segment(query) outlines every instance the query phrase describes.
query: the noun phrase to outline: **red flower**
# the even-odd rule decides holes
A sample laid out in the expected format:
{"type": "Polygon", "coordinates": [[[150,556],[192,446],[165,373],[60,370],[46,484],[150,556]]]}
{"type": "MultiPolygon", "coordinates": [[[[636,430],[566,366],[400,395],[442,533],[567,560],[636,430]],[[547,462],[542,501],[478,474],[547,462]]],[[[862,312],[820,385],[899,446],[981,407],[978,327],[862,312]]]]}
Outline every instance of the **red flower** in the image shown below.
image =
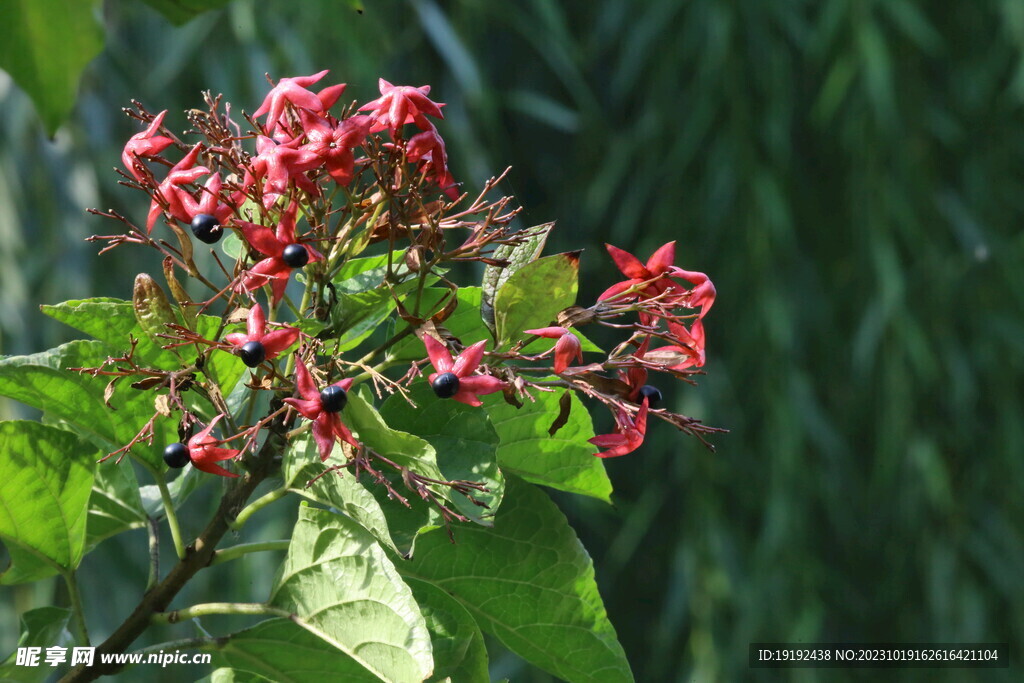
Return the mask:
{"type": "Polygon", "coordinates": [[[161,126],[167,111],[166,109],[155,117],[145,131],[132,136],[125,145],[122,154],[122,161],[125,167],[137,181],[142,181],[142,177],[135,167],[138,162],[138,157],[149,157],[157,155],[173,143],[172,139],[164,136],[154,135],[161,126]]]}
{"type": "MultiPolygon", "coordinates": [[[[630,401],[637,402],[640,395],[641,388],[646,384],[648,376],[648,371],[642,366],[636,365],[618,373],[619,379],[625,383],[629,388],[629,392],[627,397],[630,401]]],[[[634,353],[633,357],[637,359],[643,359],[648,350],[650,341],[650,337],[646,337],[634,353]]]]}
{"type": "Polygon", "coordinates": [[[215,173],[208,179],[200,193],[198,204],[190,194],[179,190],[179,200],[189,218],[187,222],[201,214],[213,215],[219,224],[223,225],[233,215],[235,208],[243,203],[245,198],[240,191],[230,198],[230,203],[222,203],[220,193],[222,186],[222,181],[219,173],[215,173]]]}
{"type": "Polygon", "coordinates": [[[681,370],[691,367],[702,367],[705,363],[706,358],[705,347],[705,334],[702,321],[699,317],[692,323],[689,331],[684,325],[668,321],[669,331],[678,344],[661,347],[652,350],[652,354],[663,353],[674,353],[683,356],[682,361],[668,367],[674,370],[681,370]]]}
{"type": "Polygon", "coordinates": [[[273,295],[272,300],[275,305],[282,298],[293,268],[286,263],[283,257],[285,248],[293,244],[299,244],[306,250],[309,262],[321,260],[325,258],[316,249],[296,239],[295,224],[297,205],[294,200],[283,213],[275,233],[268,227],[239,220],[235,221],[249,244],[268,257],[255,264],[244,276],[237,289],[248,292],[256,289],[270,282],[273,295]]]}
{"type": "Polygon", "coordinates": [[[594,454],[596,457],[607,458],[621,456],[633,452],[642,444],[645,436],[648,411],[648,399],[645,397],[637,414],[633,419],[626,410],[619,410],[616,416],[617,428],[615,433],[595,436],[588,441],[594,445],[608,450],[594,454]]]}
{"type": "Polygon", "coordinates": [[[352,181],[354,166],[354,156],[352,150],[360,145],[368,134],[371,121],[368,116],[354,116],[340,122],[326,119],[318,115],[302,110],[300,115],[308,142],[298,149],[314,154],[332,177],[338,184],[345,185],[352,181]]]}
{"type": "Polygon", "coordinates": [[[458,199],[459,193],[455,180],[447,167],[447,156],[445,144],[434,126],[427,122],[429,128],[409,139],[406,149],[407,159],[411,162],[419,162],[419,170],[424,173],[429,172],[434,183],[443,190],[450,199],[458,199]]]}
{"type": "Polygon", "coordinates": [[[264,136],[257,136],[257,156],[253,158],[251,164],[252,172],[247,172],[244,184],[248,185],[255,180],[266,180],[263,189],[263,204],[267,209],[286,191],[290,180],[294,180],[299,188],[313,195],[320,194],[316,185],[303,174],[318,166],[321,160],[310,150],[301,150],[288,146],[293,143],[280,144],[264,136]]]}
{"type": "Polygon", "coordinates": [[[247,334],[233,333],[224,336],[225,341],[236,347],[240,347],[250,342],[257,342],[262,345],[267,360],[272,359],[297,341],[301,331],[295,327],[284,326],[280,329],[267,333],[266,331],[267,325],[265,315],[259,304],[254,304],[250,311],[247,321],[247,334]]]}
{"type": "Polygon", "coordinates": [[[397,137],[397,130],[407,123],[414,123],[422,130],[426,130],[432,126],[423,115],[430,115],[440,119],[444,118],[440,110],[444,103],[435,103],[427,97],[430,91],[429,84],[418,88],[409,86],[395,86],[382,78],[378,80],[381,97],[366,104],[359,108],[360,111],[370,111],[374,123],[370,132],[376,132],[387,129],[391,131],[393,137],[397,137]]]}
{"type": "Polygon", "coordinates": [[[323,111],[333,105],[345,88],[345,83],[324,89],[319,95],[311,92],[305,88],[321,80],[329,71],[324,70],[312,76],[283,78],[272,88],[259,108],[253,114],[253,118],[268,114],[267,123],[272,127],[277,127],[282,118],[287,101],[301,109],[306,109],[317,112],[323,111]]]}
{"type": "Polygon", "coordinates": [[[439,341],[427,333],[423,339],[430,361],[436,371],[428,377],[433,387],[438,377],[453,374],[457,381],[449,385],[455,387],[455,392],[448,395],[455,400],[471,406],[479,406],[483,403],[478,399],[478,395],[487,395],[501,390],[505,384],[497,378],[487,375],[473,375],[479,365],[484,353],[485,341],[478,342],[468,347],[454,360],[446,347],[439,341]]]}
{"type": "MultiPolygon", "coordinates": [[[[193,216],[189,212],[189,201],[194,206],[194,201],[189,193],[183,190],[179,186],[195,182],[201,176],[210,173],[210,169],[203,166],[194,166],[201,148],[201,142],[193,147],[187,155],[171,169],[167,177],[157,188],[156,194],[167,203],[167,212],[174,218],[183,222],[190,222],[193,216]]],[[[151,232],[157,218],[164,209],[155,197],[151,204],[147,221],[147,233],[151,232]]]]}
{"type": "MultiPolygon", "coordinates": [[[[319,450],[322,462],[327,460],[333,448],[336,437],[358,448],[359,444],[342,421],[339,414],[341,407],[337,407],[337,398],[332,405],[324,406],[325,393],[328,401],[337,396],[337,392],[328,392],[333,386],[347,393],[353,381],[351,378],[341,380],[319,392],[307,368],[300,358],[296,358],[295,376],[297,389],[301,398],[287,398],[283,401],[292,406],[302,415],[313,422],[312,431],[319,450]]],[[[341,400],[342,408],[345,402],[341,400]]]]}
{"type": "MultiPolygon", "coordinates": [[[[629,279],[615,284],[600,295],[597,300],[603,300],[621,293],[633,286],[666,274],[673,268],[675,241],[662,246],[650,257],[646,265],[631,254],[609,244],[605,244],[608,251],[619,270],[629,279]]],[[[639,295],[646,297],[656,296],[671,288],[682,289],[669,280],[661,279],[639,291],[639,295]]]]}
{"type": "Polygon", "coordinates": [[[224,442],[209,435],[213,428],[225,415],[221,414],[216,417],[206,428],[192,437],[187,444],[191,461],[194,467],[204,472],[232,478],[240,476],[214,463],[236,457],[242,451],[234,449],[228,449],[217,446],[224,442]]]}
{"type": "Polygon", "coordinates": [[[565,371],[574,359],[582,361],[583,357],[581,343],[577,337],[564,327],[549,327],[524,331],[525,334],[531,334],[546,338],[557,339],[554,349],[554,370],[558,375],[565,371]]]}

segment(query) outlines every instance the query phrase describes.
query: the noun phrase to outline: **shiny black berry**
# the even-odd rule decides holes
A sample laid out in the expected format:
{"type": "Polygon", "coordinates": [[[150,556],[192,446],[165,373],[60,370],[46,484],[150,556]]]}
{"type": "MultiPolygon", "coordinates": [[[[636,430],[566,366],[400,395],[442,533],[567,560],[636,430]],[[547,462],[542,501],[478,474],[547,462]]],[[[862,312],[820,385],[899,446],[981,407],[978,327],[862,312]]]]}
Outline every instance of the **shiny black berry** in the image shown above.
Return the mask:
{"type": "Polygon", "coordinates": [[[305,246],[296,242],[285,247],[282,253],[282,259],[290,268],[300,268],[306,265],[309,260],[309,254],[305,246]]]}
{"type": "Polygon", "coordinates": [[[337,413],[344,409],[347,403],[347,394],[345,390],[337,386],[332,385],[324,388],[320,393],[320,399],[323,410],[329,413],[337,413]]]}
{"type": "Polygon", "coordinates": [[[264,361],[266,357],[266,352],[264,346],[259,341],[250,341],[243,344],[239,351],[239,355],[247,367],[254,368],[264,361]]]}
{"type": "Polygon", "coordinates": [[[223,235],[223,231],[218,221],[213,215],[207,214],[198,214],[191,220],[191,229],[196,238],[205,243],[209,244],[213,244],[219,241],[223,235]]]}
{"type": "Polygon", "coordinates": [[[436,395],[440,398],[450,398],[458,393],[460,382],[458,377],[452,372],[447,372],[439,375],[432,381],[431,386],[436,395]]]}
{"type": "Polygon", "coordinates": [[[165,447],[163,454],[163,458],[166,464],[172,468],[181,468],[190,462],[190,457],[188,448],[182,443],[171,443],[165,447]]]}
{"type": "Polygon", "coordinates": [[[650,408],[656,408],[663,398],[661,391],[657,388],[651,385],[643,385],[640,390],[640,399],[642,403],[643,398],[648,398],[648,404],[650,408]]]}

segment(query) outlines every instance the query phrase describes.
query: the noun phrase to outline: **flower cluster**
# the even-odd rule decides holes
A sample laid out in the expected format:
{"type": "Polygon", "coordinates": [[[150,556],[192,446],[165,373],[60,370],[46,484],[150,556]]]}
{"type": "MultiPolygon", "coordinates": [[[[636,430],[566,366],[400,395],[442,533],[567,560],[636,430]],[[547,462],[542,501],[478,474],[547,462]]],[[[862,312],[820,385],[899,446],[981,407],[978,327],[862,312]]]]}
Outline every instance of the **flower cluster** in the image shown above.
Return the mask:
{"type": "MultiPolygon", "coordinates": [[[[511,225],[518,212],[507,197],[488,198],[503,176],[491,180],[474,200],[461,194],[448,165],[447,147],[436,126],[444,105],[430,98],[430,88],[379,83],[380,96],[364,104],[339,105],[345,84],[321,86],[325,71],[309,76],[279,79],[245,123],[234,121],[218,98],[206,95],[208,109],[189,112],[190,132],[202,140],[187,144],[164,125],[167,111],[152,115],[140,106],[128,113],[146,126],[123,147],[124,184],[148,194],[150,209],[142,229],[116,213],[93,212],[122,222],[127,229],[115,235],[93,237],[110,245],[139,244],[160,250],[179,315],[164,314],[164,331],[156,335],[165,348],[193,347],[200,358],[173,371],[140,366],[130,354],[110,361],[114,369],[94,369],[94,374],[145,377],[132,385],[169,393],[162,415],[178,412],[183,442],[166,446],[165,461],[175,468],[190,463],[204,472],[237,477],[216,462],[246,459],[272,423],[287,429],[289,438],[309,429],[323,462],[340,446],[346,464],[372,475],[400,497],[371,462],[392,466],[409,489],[429,500],[437,485],[472,491],[473,483],[430,480],[372,450],[346,412],[358,384],[370,381],[377,394],[407,394],[413,382],[427,382],[435,396],[486,411],[486,395],[518,406],[542,392],[572,390],[609,407],[616,424],[613,432],[592,438],[601,458],[629,454],[642,444],[651,415],[699,437],[715,430],[661,406],[662,391],[647,382],[651,371],[685,379],[705,365],[704,317],[714,304],[715,289],[707,275],[674,266],[675,242],[664,245],[645,263],[613,245],[606,248],[625,279],[606,289],[590,307],[568,306],[554,319],[537,319],[525,329],[496,331],[495,322],[476,315],[475,329],[494,339],[463,345],[453,315],[462,304],[457,285],[446,276],[453,263],[476,262],[497,270],[522,267],[510,255],[522,249],[536,255],[551,226],[520,230],[511,225]],[[217,354],[234,353],[249,370],[244,412],[231,409],[213,375],[203,379],[196,374],[217,354]],[[595,351],[579,330],[590,323],[628,333],[626,338],[600,361],[584,362],[584,352],[595,351]],[[192,301],[175,275],[184,272],[211,292],[204,301],[192,301]],[[233,238],[201,268],[194,240],[213,246],[228,234],[233,238]],[[222,321],[215,335],[201,334],[197,315],[216,312],[222,321]],[[200,392],[209,410],[180,399],[189,386],[200,392]],[[160,219],[178,240],[176,247],[155,232],[160,219]],[[230,435],[218,441],[210,432],[223,419],[230,435]],[[258,405],[270,408],[251,424],[243,423],[258,405]],[[531,343],[548,347],[530,354],[531,343]],[[208,425],[189,439],[196,424],[208,425]],[[221,445],[240,439],[237,449],[221,445]]],[[[152,422],[123,451],[153,438],[152,422]]],[[[446,519],[462,517],[439,502],[446,519]]]]}

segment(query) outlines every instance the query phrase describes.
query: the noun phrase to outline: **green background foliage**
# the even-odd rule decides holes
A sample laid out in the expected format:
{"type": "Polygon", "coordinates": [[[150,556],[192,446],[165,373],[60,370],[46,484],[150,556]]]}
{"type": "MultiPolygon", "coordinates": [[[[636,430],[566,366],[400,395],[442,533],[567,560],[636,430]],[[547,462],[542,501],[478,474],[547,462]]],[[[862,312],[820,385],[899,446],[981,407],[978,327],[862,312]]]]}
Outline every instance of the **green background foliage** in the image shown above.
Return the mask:
{"type": "MultiPolygon", "coordinates": [[[[1024,6],[1016,2],[930,4],[899,0],[677,0],[482,1],[378,0],[358,14],[338,0],[238,0],[178,28],[141,3],[109,0],[103,6],[107,45],[84,73],[75,110],[51,143],[28,97],[0,74],[0,353],[30,353],[67,341],[72,333],[37,312],[39,304],[96,296],[127,297],[135,271],[161,269],[149,255],[96,257],[83,237],[113,228],[81,212],[87,205],[142,216],[145,204],[115,184],[120,148],[136,128],[116,110],[134,97],[184,129],[182,110],[200,104],[199,90],[210,89],[251,112],[259,105],[268,70],[275,78],[326,69],[351,85],[346,97],[370,100],[378,75],[393,82],[430,83],[444,108],[453,173],[471,187],[512,164],[506,187],[525,205],[524,226],[557,220],[547,253],[582,248],[580,302],[590,301],[617,276],[599,245],[605,240],[645,257],[667,240],[678,240],[677,265],[710,273],[720,295],[706,321],[709,363],[698,387],[661,385],[673,407],[729,429],[713,454],[658,423],[641,451],[608,463],[615,508],[582,497],[554,496],[594,558],[601,594],[638,680],[744,679],[749,641],[1006,641],[1019,653],[1024,645],[1024,501],[1020,483],[1024,478],[1024,238],[1019,228],[1024,164],[1024,6]]],[[[83,597],[95,632],[109,632],[138,597],[115,589],[146,574],[145,532],[133,531],[111,540],[111,552],[85,558],[79,584],[105,587],[83,597]]],[[[182,595],[183,604],[269,595],[279,555],[213,568],[182,595]]],[[[64,599],[57,582],[0,589],[0,646],[15,647],[19,613],[64,599]]],[[[547,680],[516,657],[491,656],[491,675],[519,681],[547,680]]],[[[295,521],[266,510],[253,523],[255,540],[284,537],[295,521]]],[[[1006,677],[920,670],[903,672],[902,680],[991,680],[1006,677]]],[[[207,489],[189,499],[198,512],[216,500],[207,489]]],[[[822,680],[868,679],[853,672],[828,669],[822,680]]],[[[156,629],[141,645],[175,637],[170,629],[156,629]]],[[[14,404],[0,404],[0,418],[25,416],[14,404]]]]}

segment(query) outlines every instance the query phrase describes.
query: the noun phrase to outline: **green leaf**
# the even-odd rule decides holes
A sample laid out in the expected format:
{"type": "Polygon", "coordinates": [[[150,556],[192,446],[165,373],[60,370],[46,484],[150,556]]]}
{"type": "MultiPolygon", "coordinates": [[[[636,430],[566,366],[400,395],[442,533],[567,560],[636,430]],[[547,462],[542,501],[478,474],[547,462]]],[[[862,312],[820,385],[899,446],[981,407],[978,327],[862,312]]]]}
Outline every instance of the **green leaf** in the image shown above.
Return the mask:
{"type": "Polygon", "coordinates": [[[406,579],[430,630],[435,669],[430,681],[442,681],[449,677],[452,681],[463,682],[488,681],[488,659],[485,644],[478,624],[459,602],[432,584],[414,579],[406,579]]]}
{"type": "Polygon", "coordinates": [[[545,327],[555,321],[559,312],[575,303],[578,285],[579,252],[570,252],[541,258],[525,266],[513,274],[497,292],[494,303],[497,334],[500,346],[519,337],[524,330],[545,327]]]}
{"type": "Polygon", "coordinates": [[[0,574],[0,585],[14,585],[35,582],[58,574],[58,569],[37,555],[16,545],[6,545],[9,558],[9,564],[0,574]]]}
{"type": "Polygon", "coordinates": [[[365,528],[348,518],[302,505],[289,550],[271,595],[270,604],[293,613],[307,629],[329,642],[367,669],[387,681],[419,681],[430,675],[433,668],[429,632],[412,594],[383,550],[365,528]]]}
{"type": "Polygon", "coordinates": [[[518,245],[502,244],[495,248],[492,258],[509,261],[508,265],[504,267],[489,265],[485,267],[482,282],[482,296],[480,304],[480,315],[491,331],[495,331],[495,319],[494,302],[497,292],[515,272],[537,259],[542,252],[548,236],[554,225],[553,221],[522,231],[531,235],[518,245]]]}
{"type": "Polygon", "coordinates": [[[139,493],[138,483],[132,466],[127,462],[118,465],[111,461],[96,466],[94,481],[89,503],[86,543],[88,547],[93,547],[105,539],[125,531],[146,526],[146,516],[139,493]]]}
{"type": "Polygon", "coordinates": [[[32,667],[17,665],[17,649],[0,666],[0,680],[14,682],[35,683],[45,681],[53,672],[53,668],[45,664],[45,652],[47,647],[59,647],[70,648],[74,646],[75,640],[68,627],[68,623],[72,615],[71,610],[49,606],[26,611],[21,618],[21,632],[17,647],[37,647],[42,648],[39,665],[32,667]]]}
{"type": "Polygon", "coordinates": [[[496,459],[498,436],[488,419],[486,411],[456,402],[438,399],[425,381],[419,381],[410,388],[410,397],[417,406],[412,405],[401,395],[393,395],[381,406],[381,415],[393,428],[414,434],[425,439],[433,446],[441,472],[447,480],[466,480],[486,485],[487,491],[473,496],[487,507],[478,506],[461,493],[451,492],[451,498],[458,511],[478,523],[489,524],[500,503],[504,488],[504,481],[496,459]]]}
{"type": "MultiPolygon", "coordinates": [[[[387,273],[388,254],[350,259],[343,264],[331,281],[338,292],[351,294],[371,291],[376,289],[382,284],[387,273]]],[[[391,259],[394,274],[401,279],[410,273],[404,261],[404,249],[395,252],[391,259]]]]}
{"type": "MultiPolygon", "coordinates": [[[[417,436],[390,428],[379,414],[362,395],[350,391],[348,403],[343,413],[343,419],[355,432],[359,440],[369,448],[400,465],[432,479],[444,479],[437,464],[436,453],[430,443],[417,436]]],[[[410,553],[416,538],[422,531],[432,528],[438,522],[434,507],[427,504],[412,492],[406,489],[401,477],[381,464],[382,473],[391,479],[394,487],[408,499],[410,507],[406,507],[395,501],[387,500],[387,494],[382,485],[377,484],[371,485],[373,494],[381,504],[387,518],[389,531],[395,544],[404,555],[410,553]]],[[[446,498],[449,492],[446,488],[432,488],[439,497],[446,498]]]]}
{"type": "MultiPolygon", "coordinates": [[[[377,540],[394,552],[399,552],[391,538],[386,517],[375,497],[355,479],[351,472],[339,471],[320,476],[329,463],[321,462],[315,442],[310,435],[306,434],[290,440],[284,455],[282,466],[285,484],[289,490],[309,500],[329,506],[348,516],[372,533],[377,540]]],[[[340,448],[336,446],[334,452],[340,456],[340,448]]]]}
{"type": "Polygon", "coordinates": [[[223,673],[220,679],[211,677],[211,681],[224,682],[252,680],[236,672],[251,673],[264,679],[281,683],[320,683],[327,681],[380,682],[380,678],[326,640],[286,618],[276,618],[260,622],[254,626],[233,634],[213,654],[213,660],[216,665],[230,667],[236,671],[233,677],[223,673]]]}
{"type": "MultiPolygon", "coordinates": [[[[185,466],[175,478],[167,483],[167,488],[176,510],[186,500],[199,485],[211,480],[190,464],[185,466]]],[[[166,511],[158,484],[142,485],[138,491],[146,515],[157,520],[163,519],[166,515],[166,511]]]]}
{"type": "MultiPolygon", "coordinates": [[[[221,667],[216,669],[209,675],[197,680],[196,683],[261,683],[268,682],[272,680],[248,671],[243,671],[225,667],[221,667]]],[[[293,627],[300,632],[302,631],[296,627],[293,627]]]]}
{"type": "Polygon", "coordinates": [[[633,680],[627,660],[608,618],[597,590],[592,562],[560,511],[542,491],[513,477],[508,478],[505,498],[492,528],[465,525],[456,530],[456,543],[451,543],[443,530],[427,531],[418,539],[416,556],[398,566],[403,575],[433,584],[459,602],[485,630],[499,638],[505,646],[533,664],[573,683],[581,682],[608,683],[633,680]]]}
{"type": "MultiPolygon", "coordinates": [[[[442,325],[466,346],[484,340],[492,340],[492,336],[480,316],[479,310],[482,293],[480,287],[460,287],[457,293],[458,303],[453,313],[442,325]]],[[[394,345],[388,355],[390,360],[415,360],[427,357],[422,341],[413,335],[394,345]]],[[[421,310],[427,311],[437,309],[450,291],[446,289],[431,288],[424,291],[421,310]]]]}
{"type": "Polygon", "coordinates": [[[390,292],[386,289],[378,289],[370,291],[352,294],[339,293],[335,303],[331,310],[331,327],[339,333],[339,352],[354,348],[377,329],[390,315],[395,308],[395,302],[390,292]]]}
{"type": "Polygon", "coordinates": [[[537,392],[535,401],[525,401],[521,408],[510,405],[497,395],[482,398],[484,405],[500,438],[497,454],[498,463],[503,471],[516,474],[528,481],[568,492],[590,496],[610,503],[612,487],[602,460],[593,456],[597,449],[587,441],[595,435],[590,414],[576,395],[572,394],[568,421],[552,435],[549,430],[559,413],[560,392],[537,392]]]}
{"type": "MultiPolygon", "coordinates": [[[[67,370],[71,367],[97,367],[109,356],[109,348],[101,342],[87,341],[73,341],[51,350],[27,356],[13,356],[0,359],[0,394],[19,401],[43,411],[48,418],[62,421],[79,435],[109,452],[129,442],[154,413],[152,393],[125,388],[117,392],[111,401],[112,409],[103,403],[103,394],[106,383],[102,377],[95,377],[67,370]]],[[[160,447],[143,445],[133,450],[133,455],[150,468],[164,468],[160,447]]],[[[169,439],[175,430],[171,419],[157,422],[157,445],[169,439]]]]}
{"type": "Polygon", "coordinates": [[[181,25],[186,23],[200,14],[209,11],[221,8],[231,0],[142,0],[147,4],[156,9],[174,24],[181,25]]]}
{"type": "Polygon", "coordinates": [[[88,64],[103,48],[104,38],[96,19],[101,9],[100,2],[84,0],[6,0],[3,4],[4,39],[0,43],[0,65],[31,98],[48,134],[52,136],[70,113],[76,100],[80,75],[88,64]]]}
{"type": "Polygon", "coordinates": [[[0,422],[0,536],[10,545],[15,545],[36,555],[61,571],[70,571],[77,567],[83,555],[88,508],[97,451],[70,432],[28,421],[0,422]]]}

